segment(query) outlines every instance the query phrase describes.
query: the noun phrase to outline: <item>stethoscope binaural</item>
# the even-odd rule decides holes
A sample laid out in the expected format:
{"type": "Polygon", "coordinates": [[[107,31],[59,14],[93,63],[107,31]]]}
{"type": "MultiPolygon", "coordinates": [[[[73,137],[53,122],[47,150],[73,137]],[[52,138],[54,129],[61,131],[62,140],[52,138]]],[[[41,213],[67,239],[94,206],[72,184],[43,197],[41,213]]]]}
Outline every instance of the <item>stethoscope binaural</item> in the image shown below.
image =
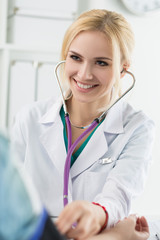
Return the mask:
{"type": "Polygon", "coordinates": [[[71,157],[73,152],[75,148],[82,139],[92,130],[106,117],[108,111],[122,98],[134,87],[135,83],[135,78],[133,74],[131,72],[124,70],[125,72],[132,76],[133,82],[131,86],[111,105],[107,110],[100,115],[100,117],[94,119],[92,123],[86,126],[81,127],[77,126],[75,127],[82,129],[86,129],[76,140],[72,145],[72,138],[71,123],[69,118],[69,114],[67,111],[66,102],[65,104],[65,99],[61,85],[59,79],[57,72],[58,67],[62,64],[66,62],[65,59],[64,61],[60,61],[55,67],[55,73],[56,77],[62,96],[63,105],[65,114],[65,118],[67,130],[68,144],[68,151],[65,163],[64,172],[64,179],[63,198],[63,202],[65,207],[68,203],[68,188],[69,176],[71,157]]]}

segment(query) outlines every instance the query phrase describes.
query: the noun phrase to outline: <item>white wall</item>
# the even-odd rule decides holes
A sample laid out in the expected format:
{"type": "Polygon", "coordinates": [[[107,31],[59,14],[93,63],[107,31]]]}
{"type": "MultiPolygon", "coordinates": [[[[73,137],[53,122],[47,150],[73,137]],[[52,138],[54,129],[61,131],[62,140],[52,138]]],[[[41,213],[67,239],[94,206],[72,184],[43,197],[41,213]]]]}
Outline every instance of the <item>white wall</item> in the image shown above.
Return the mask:
{"type": "Polygon", "coordinates": [[[136,200],[133,203],[132,212],[137,212],[140,214],[144,214],[151,215],[160,214],[160,186],[159,188],[160,180],[160,93],[159,95],[160,89],[160,12],[146,17],[140,17],[132,14],[125,8],[120,0],[90,0],[88,9],[95,8],[105,8],[109,10],[116,11],[124,15],[131,25],[135,34],[136,44],[134,53],[133,58],[133,63],[132,70],[136,77],[136,85],[132,95],[129,100],[132,105],[137,109],[141,109],[155,122],[156,126],[156,137],[153,152],[153,162],[148,179],[144,193],[136,200]]]}
{"type": "Polygon", "coordinates": [[[72,22],[77,14],[79,0],[59,0],[58,2],[55,0],[35,0],[31,1],[25,0],[15,0],[11,1],[7,0],[0,0],[0,82],[0,127],[10,129],[12,125],[15,114],[19,111],[22,106],[35,100],[43,99],[52,96],[56,98],[59,94],[59,89],[56,82],[54,72],[55,64],[59,61],[61,44],[65,31],[72,22]]]}

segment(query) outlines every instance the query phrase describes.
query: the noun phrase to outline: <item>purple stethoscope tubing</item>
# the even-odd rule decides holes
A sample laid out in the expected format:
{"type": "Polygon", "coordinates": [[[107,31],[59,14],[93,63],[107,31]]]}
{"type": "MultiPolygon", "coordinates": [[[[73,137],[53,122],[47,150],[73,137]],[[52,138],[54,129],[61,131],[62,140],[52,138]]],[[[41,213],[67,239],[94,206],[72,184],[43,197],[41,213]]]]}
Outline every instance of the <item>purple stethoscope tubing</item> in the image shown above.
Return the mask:
{"type": "Polygon", "coordinates": [[[68,187],[69,175],[70,167],[71,157],[74,150],[78,143],[93,129],[98,125],[98,121],[94,120],[90,126],[79,136],[73,144],[71,144],[71,137],[72,135],[71,130],[71,126],[68,113],[67,115],[66,113],[65,120],[66,118],[66,122],[68,133],[68,151],[66,160],[64,170],[64,181],[63,198],[63,202],[65,207],[68,203],[68,187]]]}
{"type": "Polygon", "coordinates": [[[69,114],[66,107],[65,100],[63,93],[63,92],[59,79],[57,72],[58,67],[62,64],[66,62],[65,60],[61,61],[55,66],[55,73],[56,77],[62,96],[63,105],[65,114],[65,119],[67,128],[68,146],[68,151],[65,163],[64,170],[64,179],[63,198],[63,202],[65,207],[68,203],[68,191],[69,179],[69,175],[71,159],[72,154],[75,148],[82,139],[92,130],[106,117],[108,111],[122,98],[134,87],[135,83],[135,78],[133,74],[131,72],[124,70],[127,73],[132,76],[133,80],[133,82],[131,86],[112,104],[106,111],[102,113],[100,117],[95,119],[94,120],[90,125],[83,127],[78,127],[82,129],[86,129],[76,140],[72,145],[72,140],[71,123],[69,119],[69,114]]]}

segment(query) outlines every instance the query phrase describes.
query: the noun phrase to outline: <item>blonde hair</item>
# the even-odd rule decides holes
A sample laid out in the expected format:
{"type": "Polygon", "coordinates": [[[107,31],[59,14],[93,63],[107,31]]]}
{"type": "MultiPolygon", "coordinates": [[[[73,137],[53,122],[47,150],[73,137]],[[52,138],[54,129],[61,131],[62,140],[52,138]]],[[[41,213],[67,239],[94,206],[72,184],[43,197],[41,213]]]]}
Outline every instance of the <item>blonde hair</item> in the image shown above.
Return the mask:
{"type": "MultiPolygon", "coordinates": [[[[120,78],[120,71],[123,69],[120,69],[120,64],[125,64],[130,67],[131,61],[131,57],[132,51],[134,47],[134,35],[131,28],[129,24],[126,20],[122,15],[115,12],[110,11],[102,9],[94,9],[89,11],[82,13],[72,25],[68,29],[64,37],[61,52],[61,60],[65,60],[67,56],[70,46],[73,40],[80,32],[85,31],[99,31],[104,33],[111,42],[112,46],[113,57],[113,61],[115,73],[114,95],[119,95],[121,95],[120,78]]],[[[112,101],[114,99],[113,95],[112,101]]]]}

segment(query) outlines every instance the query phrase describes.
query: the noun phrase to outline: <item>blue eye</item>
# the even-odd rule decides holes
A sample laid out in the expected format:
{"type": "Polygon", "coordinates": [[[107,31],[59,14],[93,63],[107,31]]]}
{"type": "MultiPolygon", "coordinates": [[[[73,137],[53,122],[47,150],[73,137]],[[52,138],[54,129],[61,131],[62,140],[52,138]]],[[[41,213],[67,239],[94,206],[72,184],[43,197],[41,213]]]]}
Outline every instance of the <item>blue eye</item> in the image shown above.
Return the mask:
{"type": "Polygon", "coordinates": [[[104,61],[99,60],[95,63],[101,66],[108,66],[109,64],[108,63],[104,61]]]}
{"type": "Polygon", "coordinates": [[[79,61],[80,59],[78,56],[74,55],[70,55],[70,59],[71,58],[76,61],[79,61]]]}

